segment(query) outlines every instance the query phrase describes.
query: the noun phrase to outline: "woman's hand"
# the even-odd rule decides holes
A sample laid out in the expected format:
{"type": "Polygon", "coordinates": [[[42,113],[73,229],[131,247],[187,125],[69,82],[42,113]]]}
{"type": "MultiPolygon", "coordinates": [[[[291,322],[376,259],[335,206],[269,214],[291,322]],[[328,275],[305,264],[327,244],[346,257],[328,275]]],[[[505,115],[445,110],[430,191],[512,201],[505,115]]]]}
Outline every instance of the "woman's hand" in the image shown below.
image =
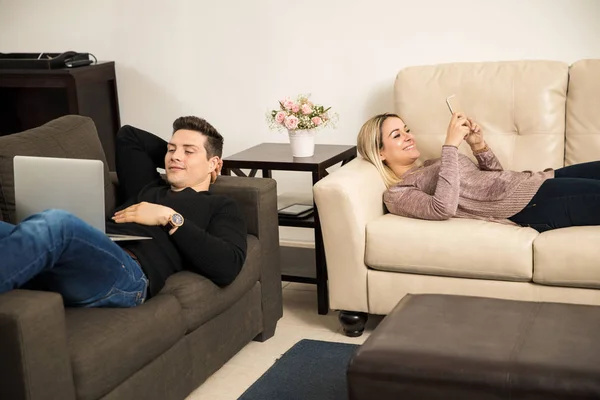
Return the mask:
{"type": "Polygon", "coordinates": [[[469,118],[467,118],[471,128],[469,133],[465,140],[470,146],[472,151],[482,150],[485,146],[485,142],[483,138],[483,134],[480,126],[476,122],[469,118]]]}
{"type": "Polygon", "coordinates": [[[453,114],[448,127],[445,145],[450,145],[458,148],[462,141],[468,136],[471,131],[470,123],[463,113],[458,112],[453,114]]]}

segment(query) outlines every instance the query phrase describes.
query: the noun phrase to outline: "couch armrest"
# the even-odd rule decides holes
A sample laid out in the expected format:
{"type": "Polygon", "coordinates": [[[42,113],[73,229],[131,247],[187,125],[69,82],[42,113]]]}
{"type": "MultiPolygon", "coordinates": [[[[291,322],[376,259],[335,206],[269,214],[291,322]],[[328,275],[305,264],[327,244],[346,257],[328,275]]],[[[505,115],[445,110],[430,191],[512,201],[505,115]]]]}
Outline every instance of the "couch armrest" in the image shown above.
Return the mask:
{"type": "Polygon", "coordinates": [[[23,290],[14,290],[0,295],[0,358],[2,365],[2,372],[0,376],[0,398],[16,400],[75,399],[75,391],[66,337],[65,312],[61,296],[55,293],[23,290]]]}
{"type": "Polygon", "coordinates": [[[253,178],[229,176],[219,176],[215,183],[211,185],[210,192],[229,196],[237,201],[246,220],[248,233],[257,237],[260,241],[262,254],[261,281],[263,317],[263,332],[257,340],[266,340],[274,334],[277,322],[282,315],[282,297],[278,218],[277,207],[277,188],[275,180],[268,178],[253,178]]]}
{"type": "Polygon", "coordinates": [[[373,165],[359,157],[317,182],[313,188],[315,202],[318,208],[326,256],[329,284],[330,307],[335,310],[368,312],[367,283],[367,268],[364,262],[366,239],[366,226],[368,222],[384,214],[385,208],[382,197],[385,187],[383,180],[373,165]]]}

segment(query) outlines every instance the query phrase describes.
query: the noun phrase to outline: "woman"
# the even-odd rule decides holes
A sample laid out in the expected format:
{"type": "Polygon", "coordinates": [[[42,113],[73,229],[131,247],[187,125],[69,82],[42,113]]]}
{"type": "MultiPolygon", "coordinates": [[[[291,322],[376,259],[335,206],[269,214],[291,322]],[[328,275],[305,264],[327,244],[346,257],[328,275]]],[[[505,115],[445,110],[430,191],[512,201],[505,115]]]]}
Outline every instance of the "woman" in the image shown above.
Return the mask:
{"type": "Polygon", "coordinates": [[[386,207],[392,214],[430,220],[443,220],[456,217],[503,221],[531,227],[540,232],[552,229],[585,225],[600,225],[600,162],[584,163],[554,170],[550,169],[540,172],[521,172],[504,170],[494,154],[484,141],[482,131],[478,124],[461,113],[454,113],[450,121],[440,158],[425,161],[422,165],[418,165],[419,152],[415,138],[399,116],[394,114],[383,114],[373,117],[363,125],[358,136],[358,152],[378,169],[388,189],[383,196],[386,207]],[[478,163],[458,152],[458,147],[464,140],[469,144],[478,163]]]}

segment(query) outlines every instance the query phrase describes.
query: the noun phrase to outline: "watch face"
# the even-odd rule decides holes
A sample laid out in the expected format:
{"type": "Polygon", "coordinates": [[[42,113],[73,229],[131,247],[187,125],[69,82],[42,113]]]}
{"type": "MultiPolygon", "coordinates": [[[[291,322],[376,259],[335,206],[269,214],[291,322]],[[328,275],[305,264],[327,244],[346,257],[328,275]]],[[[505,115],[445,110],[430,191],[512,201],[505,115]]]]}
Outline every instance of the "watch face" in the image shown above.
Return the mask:
{"type": "Polygon", "coordinates": [[[179,214],[173,214],[171,218],[174,225],[175,224],[177,226],[181,226],[183,223],[183,217],[179,214]]]}

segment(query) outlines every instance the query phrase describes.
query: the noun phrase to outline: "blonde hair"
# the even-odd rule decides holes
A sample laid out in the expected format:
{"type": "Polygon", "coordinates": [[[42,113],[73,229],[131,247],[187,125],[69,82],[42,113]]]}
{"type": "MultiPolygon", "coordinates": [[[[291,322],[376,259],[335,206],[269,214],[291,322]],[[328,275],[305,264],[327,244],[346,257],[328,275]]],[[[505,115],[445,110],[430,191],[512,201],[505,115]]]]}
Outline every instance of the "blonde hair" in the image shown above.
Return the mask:
{"type": "Polygon", "coordinates": [[[401,179],[380,159],[380,152],[383,148],[383,137],[382,126],[386,119],[391,117],[400,118],[398,115],[390,113],[376,115],[364,123],[359,132],[357,140],[357,148],[360,155],[375,166],[381,175],[386,186],[388,188],[398,183],[401,179]]]}

